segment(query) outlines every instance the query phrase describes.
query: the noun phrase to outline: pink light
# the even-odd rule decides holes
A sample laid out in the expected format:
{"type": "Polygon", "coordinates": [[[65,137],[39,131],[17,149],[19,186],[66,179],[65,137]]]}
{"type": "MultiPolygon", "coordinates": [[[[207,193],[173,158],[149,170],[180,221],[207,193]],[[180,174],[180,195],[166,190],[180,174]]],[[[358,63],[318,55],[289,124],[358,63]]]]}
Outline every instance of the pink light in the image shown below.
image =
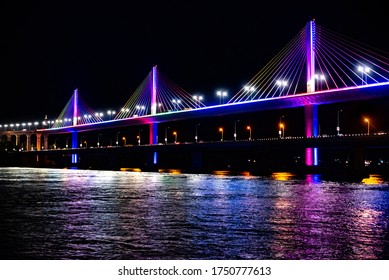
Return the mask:
{"type": "Polygon", "coordinates": [[[306,148],[305,153],[305,160],[306,166],[312,166],[313,164],[313,148],[306,148]]]}

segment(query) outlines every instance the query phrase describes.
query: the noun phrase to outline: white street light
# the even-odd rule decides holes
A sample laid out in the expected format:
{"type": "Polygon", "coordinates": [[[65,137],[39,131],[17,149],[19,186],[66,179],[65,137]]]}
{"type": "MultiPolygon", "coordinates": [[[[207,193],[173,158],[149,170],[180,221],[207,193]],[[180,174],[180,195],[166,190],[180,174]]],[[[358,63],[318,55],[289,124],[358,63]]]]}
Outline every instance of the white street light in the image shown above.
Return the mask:
{"type": "Polygon", "coordinates": [[[195,135],[195,141],[197,144],[198,140],[198,126],[201,124],[196,124],[195,135]]]}
{"type": "Polygon", "coordinates": [[[165,144],[167,144],[167,131],[169,128],[170,127],[165,127],[165,144]]]}
{"type": "Polygon", "coordinates": [[[251,100],[251,96],[254,91],[255,91],[255,87],[251,86],[245,86],[244,89],[244,91],[248,93],[249,95],[249,97],[251,100]]]}
{"type": "Polygon", "coordinates": [[[173,99],[172,102],[174,106],[174,110],[177,111],[180,103],[181,103],[181,100],[177,99],[173,99]]]}
{"type": "Polygon", "coordinates": [[[366,66],[359,66],[358,68],[358,72],[362,72],[361,73],[362,86],[364,84],[367,84],[367,78],[369,71],[370,73],[370,68],[366,66]]]}
{"type": "Polygon", "coordinates": [[[319,88],[319,90],[322,90],[322,82],[325,81],[325,76],[322,74],[318,75],[320,74],[315,74],[314,78],[315,78],[316,81],[318,81],[317,84],[320,85],[319,88]]]}
{"type": "Polygon", "coordinates": [[[220,98],[220,104],[224,103],[224,97],[225,97],[229,94],[225,91],[222,91],[220,90],[216,92],[217,96],[221,97],[220,98]]]}
{"type": "Polygon", "coordinates": [[[340,133],[340,118],[339,113],[343,111],[342,110],[338,110],[337,113],[337,134],[339,137],[340,133]]]}
{"type": "Polygon", "coordinates": [[[199,106],[199,103],[203,100],[203,96],[199,95],[194,95],[193,98],[195,101],[197,106],[199,106]]]}
{"type": "Polygon", "coordinates": [[[234,139],[236,142],[237,138],[237,134],[236,123],[240,121],[241,120],[235,120],[234,123],[234,139]]]}
{"type": "Polygon", "coordinates": [[[289,83],[285,80],[277,80],[276,83],[280,89],[280,95],[282,94],[283,90],[288,84],[289,83]]]}

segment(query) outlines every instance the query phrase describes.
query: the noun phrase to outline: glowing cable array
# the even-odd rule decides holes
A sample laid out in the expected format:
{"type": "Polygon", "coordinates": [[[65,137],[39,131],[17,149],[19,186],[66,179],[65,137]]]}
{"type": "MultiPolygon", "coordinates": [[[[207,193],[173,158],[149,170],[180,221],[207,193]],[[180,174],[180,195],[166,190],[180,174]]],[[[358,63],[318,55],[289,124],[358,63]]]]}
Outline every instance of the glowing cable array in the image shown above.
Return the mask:
{"type": "MultiPolygon", "coordinates": [[[[195,99],[187,92],[158,71],[155,81],[159,84],[156,87],[156,114],[161,113],[198,108],[206,106],[201,101],[195,99]]],[[[151,94],[153,82],[153,71],[150,72],[138,87],[115,117],[115,119],[119,119],[135,117],[151,114],[151,94]]]]}
{"type": "Polygon", "coordinates": [[[78,125],[87,124],[99,122],[103,121],[101,117],[95,112],[78,96],[76,104],[76,109],[74,105],[74,100],[76,96],[77,89],[75,92],[67,103],[57,119],[52,123],[51,128],[58,128],[70,126],[74,125],[75,122],[77,126],[78,125]],[[74,115],[75,109],[77,113],[75,117],[74,115]]]}
{"type": "Polygon", "coordinates": [[[279,97],[307,92],[307,83],[314,83],[315,91],[352,87],[375,83],[389,82],[389,55],[372,47],[336,33],[316,24],[313,43],[313,48],[315,59],[315,73],[313,81],[306,81],[307,66],[306,41],[307,32],[305,27],[262,69],[237,93],[230,99],[228,103],[233,103],[261,99],[279,97]]]}

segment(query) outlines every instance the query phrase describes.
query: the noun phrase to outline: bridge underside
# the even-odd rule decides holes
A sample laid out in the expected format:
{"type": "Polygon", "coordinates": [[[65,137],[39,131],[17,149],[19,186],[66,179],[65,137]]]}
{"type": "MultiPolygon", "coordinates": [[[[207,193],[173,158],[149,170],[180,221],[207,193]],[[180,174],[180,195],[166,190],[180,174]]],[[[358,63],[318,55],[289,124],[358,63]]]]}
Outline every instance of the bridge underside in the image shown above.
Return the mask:
{"type": "Polygon", "coordinates": [[[191,109],[179,111],[161,113],[154,115],[149,115],[123,119],[114,120],[97,123],[45,130],[38,130],[43,132],[64,133],[75,131],[81,132],[99,129],[108,129],[112,128],[147,124],[183,120],[192,118],[209,117],[236,114],[279,109],[301,107],[309,105],[318,105],[372,99],[385,97],[389,97],[389,83],[381,83],[372,85],[360,86],[353,88],[319,91],[311,93],[299,94],[269,99],[255,100],[244,102],[219,105],[195,109],[191,109]]]}

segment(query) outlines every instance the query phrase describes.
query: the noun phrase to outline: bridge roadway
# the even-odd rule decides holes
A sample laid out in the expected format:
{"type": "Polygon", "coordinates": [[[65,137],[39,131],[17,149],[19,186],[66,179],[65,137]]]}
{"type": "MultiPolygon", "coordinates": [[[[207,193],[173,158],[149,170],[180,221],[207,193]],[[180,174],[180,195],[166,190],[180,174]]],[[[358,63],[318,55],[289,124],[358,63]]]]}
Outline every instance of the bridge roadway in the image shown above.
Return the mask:
{"type": "MultiPolygon", "coordinates": [[[[191,172],[200,173],[215,170],[226,170],[249,171],[256,173],[263,173],[285,169],[292,171],[297,169],[302,170],[315,171],[329,170],[333,172],[348,172],[361,175],[365,171],[366,153],[376,150],[389,156],[389,133],[377,135],[339,136],[305,138],[263,139],[240,141],[223,141],[173,144],[134,145],[111,147],[63,149],[51,150],[16,152],[9,155],[16,166],[48,167],[67,168],[72,167],[71,156],[76,154],[80,159],[76,167],[84,169],[117,170],[124,168],[136,168],[143,171],[154,171],[162,169],[180,169],[184,172],[191,172]],[[304,150],[310,147],[319,147],[322,162],[319,167],[312,167],[308,168],[303,164],[304,150]],[[153,165],[153,156],[157,152],[158,156],[158,163],[153,165]]],[[[384,168],[388,169],[387,161],[384,168]]]]}
{"type": "Polygon", "coordinates": [[[296,94],[296,95],[273,98],[255,100],[236,103],[231,103],[200,108],[169,112],[159,113],[155,115],[148,115],[89,124],[58,128],[46,129],[37,129],[38,132],[53,134],[69,133],[70,131],[83,132],[96,130],[122,127],[182,120],[193,118],[221,116],[223,115],[255,112],[260,111],[289,108],[301,107],[312,104],[326,104],[386,97],[389,96],[389,82],[377,84],[371,84],[350,88],[319,91],[311,93],[296,94]]]}

